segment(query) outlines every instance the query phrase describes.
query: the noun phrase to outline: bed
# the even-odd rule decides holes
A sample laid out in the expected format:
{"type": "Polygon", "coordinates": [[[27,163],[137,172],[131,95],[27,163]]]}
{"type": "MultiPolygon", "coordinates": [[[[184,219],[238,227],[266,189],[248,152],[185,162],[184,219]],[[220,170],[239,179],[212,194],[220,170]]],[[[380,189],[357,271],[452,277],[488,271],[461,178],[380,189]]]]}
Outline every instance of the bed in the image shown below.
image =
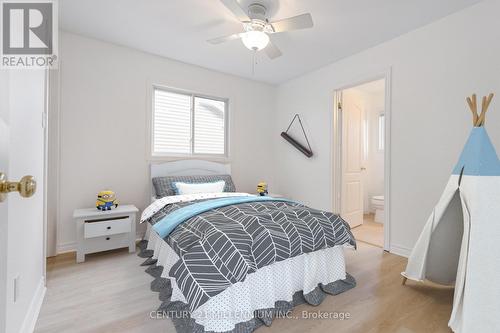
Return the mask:
{"type": "Polygon", "coordinates": [[[186,160],[151,165],[152,204],[143,211],[141,222],[148,224],[145,239],[140,245],[141,249],[139,255],[145,259],[146,272],[154,277],[150,288],[158,294],[162,303],[158,311],[163,315],[171,318],[178,332],[251,332],[263,325],[269,326],[276,317],[288,316],[294,306],[304,303],[319,305],[328,294],[335,295],[355,287],[355,279],[345,271],[344,247],[355,248],[356,244],[348,225],[339,216],[310,208],[288,199],[263,197],[237,192],[230,176],[230,165],[205,161],[186,160]],[[224,190],[219,193],[175,194],[175,187],[178,182],[198,183],[217,181],[224,180],[224,190]]]}

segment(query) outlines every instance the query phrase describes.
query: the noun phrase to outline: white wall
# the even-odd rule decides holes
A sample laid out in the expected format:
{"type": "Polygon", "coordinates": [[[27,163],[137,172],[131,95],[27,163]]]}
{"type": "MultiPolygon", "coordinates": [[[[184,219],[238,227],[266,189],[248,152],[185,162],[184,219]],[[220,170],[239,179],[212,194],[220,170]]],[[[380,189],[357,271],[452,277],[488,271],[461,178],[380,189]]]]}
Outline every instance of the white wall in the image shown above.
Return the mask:
{"type": "MultiPolygon", "coordinates": [[[[391,184],[392,204],[390,214],[392,220],[391,231],[392,250],[399,253],[407,253],[413,246],[434,204],[438,199],[471,128],[471,115],[464,98],[473,92],[486,94],[492,91],[500,94],[500,44],[495,41],[500,40],[500,0],[488,0],[405,35],[352,56],[281,85],[278,90],[275,132],[285,128],[294,113],[301,113],[315,156],[308,160],[282,139],[275,138],[275,152],[277,191],[321,209],[332,209],[332,174],[331,151],[333,99],[334,90],[392,68],[392,131],[391,184]]],[[[492,104],[486,124],[493,142],[500,148],[500,95],[492,104]]]]}
{"type": "Polygon", "coordinates": [[[92,207],[95,203],[96,192],[107,187],[115,190],[120,202],[135,204],[142,210],[148,204],[148,167],[146,122],[148,99],[148,85],[154,83],[216,96],[229,98],[230,108],[230,160],[237,190],[255,192],[257,181],[266,180],[273,186],[272,148],[271,139],[274,135],[272,122],[275,99],[275,87],[185,64],[126,48],[68,33],[62,31],[61,50],[60,143],[61,147],[59,188],[60,194],[58,228],[58,251],[73,249],[75,239],[75,229],[72,213],[75,208],[92,207]]]}
{"type": "Polygon", "coordinates": [[[60,143],[59,108],[59,76],[60,74],[58,70],[50,70],[48,82],[49,88],[48,122],[47,139],[48,151],[47,162],[48,164],[47,169],[47,227],[46,231],[47,235],[46,254],[48,257],[57,255],[57,229],[59,194],[60,150],[59,141],[60,143]]]}

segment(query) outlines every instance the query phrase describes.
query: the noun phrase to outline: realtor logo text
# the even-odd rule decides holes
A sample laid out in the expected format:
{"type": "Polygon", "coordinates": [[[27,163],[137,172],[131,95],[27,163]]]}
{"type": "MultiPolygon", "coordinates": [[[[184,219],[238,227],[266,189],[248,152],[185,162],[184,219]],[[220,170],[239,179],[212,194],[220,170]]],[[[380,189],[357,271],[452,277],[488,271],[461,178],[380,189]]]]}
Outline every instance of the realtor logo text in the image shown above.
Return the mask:
{"type": "Polygon", "coordinates": [[[2,41],[0,67],[5,68],[54,68],[57,64],[57,3],[52,0],[26,1],[0,0],[2,24],[1,25],[2,32],[0,36],[2,41]]]}

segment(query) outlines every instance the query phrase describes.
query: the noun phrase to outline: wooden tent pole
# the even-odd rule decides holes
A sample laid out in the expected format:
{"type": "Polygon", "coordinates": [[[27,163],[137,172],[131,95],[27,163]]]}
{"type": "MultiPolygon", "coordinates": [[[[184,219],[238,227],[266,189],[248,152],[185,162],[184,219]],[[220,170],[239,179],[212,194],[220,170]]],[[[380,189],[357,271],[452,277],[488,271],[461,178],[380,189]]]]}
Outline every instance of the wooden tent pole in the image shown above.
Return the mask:
{"type": "MultiPolygon", "coordinates": [[[[471,98],[469,97],[467,97],[467,104],[469,104],[469,108],[472,113],[472,125],[476,126],[478,116],[476,111],[475,110],[476,108],[473,103],[471,98]]],[[[472,95],[473,98],[476,95],[472,95]]]]}
{"type": "Polygon", "coordinates": [[[495,94],[491,93],[487,96],[489,97],[484,96],[482,102],[482,110],[480,115],[476,123],[475,124],[476,127],[484,126],[485,120],[485,116],[494,95],[495,94]]]}

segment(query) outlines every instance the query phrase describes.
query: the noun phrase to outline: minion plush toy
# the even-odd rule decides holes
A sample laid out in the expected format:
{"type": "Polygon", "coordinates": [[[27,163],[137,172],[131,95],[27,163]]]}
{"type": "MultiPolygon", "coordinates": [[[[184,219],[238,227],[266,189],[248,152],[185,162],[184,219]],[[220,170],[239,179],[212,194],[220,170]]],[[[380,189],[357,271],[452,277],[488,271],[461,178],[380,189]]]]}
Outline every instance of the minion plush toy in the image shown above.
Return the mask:
{"type": "Polygon", "coordinates": [[[97,196],[96,204],[96,208],[103,211],[110,210],[114,208],[118,207],[118,201],[116,200],[116,196],[114,192],[110,190],[103,190],[105,191],[100,191],[97,196]]]}
{"type": "Polygon", "coordinates": [[[268,193],[267,183],[265,182],[260,182],[257,187],[257,191],[260,195],[261,196],[266,196],[268,193]]]}

